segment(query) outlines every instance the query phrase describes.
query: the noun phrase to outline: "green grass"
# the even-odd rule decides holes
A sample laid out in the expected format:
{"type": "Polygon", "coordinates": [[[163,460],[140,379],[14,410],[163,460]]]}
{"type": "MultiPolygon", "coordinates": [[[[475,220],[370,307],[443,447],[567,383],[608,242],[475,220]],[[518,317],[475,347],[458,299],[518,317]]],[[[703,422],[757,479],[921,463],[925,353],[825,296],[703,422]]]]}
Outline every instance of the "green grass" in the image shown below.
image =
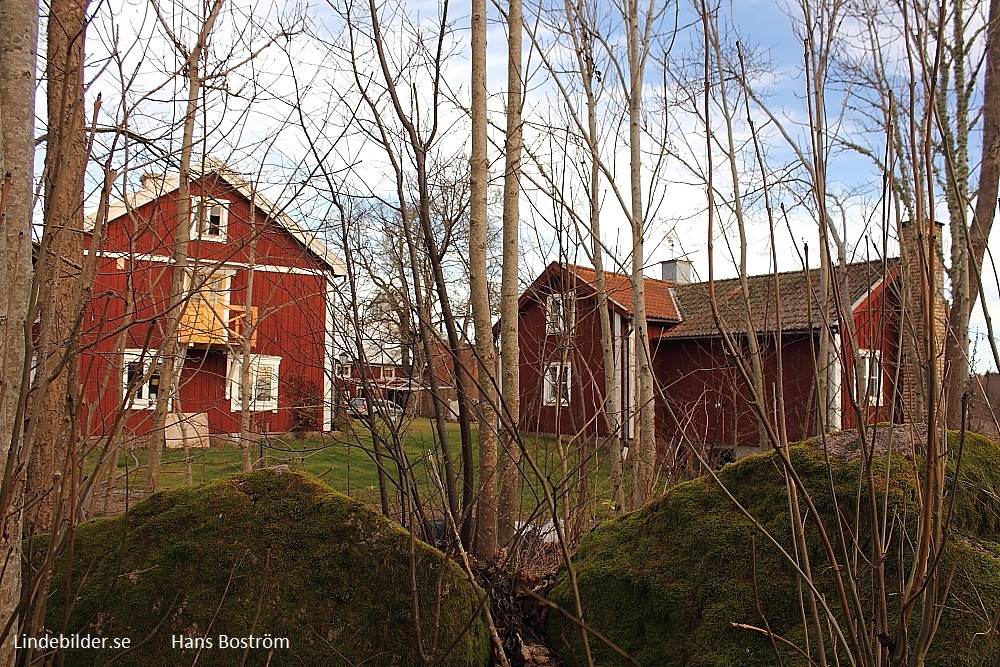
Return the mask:
{"type": "MultiPolygon", "coordinates": [[[[362,421],[352,420],[349,429],[339,434],[297,439],[294,434],[268,435],[252,447],[251,456],[269,466],[285,464],[294,470],[302,470],[318,476],[334,490],[372,506],[380,505],[374,439],[362,421]]],[[[443,480],[444,461],[433,424],[425,418],[406,421],[400,435],[410,472],[424,506],[443,507],[434,469],[443,480]]],[[[523,442],[526,451],[555,490],[560,502],[576,501],[579,475],[573,473],[573,468],[578,465],[576,452],[571,450],[570,479],[564,480],[557,444],[552,436],[524,435],[523,442]]],[[[191,450],[192,483],[202,483],[241,471],[240,450],[233,445],[191,450]]],[[[607,510],[606,497],[610,486],[606,452],[598,451],[589,475],[588,500],[592,515],[603,515],[607,510]]],[[[121,456],[118,469],[119,487],[144,488],[148,454],[144,449],[121,456]]],[[[525,462],[523,466],[520,515],[527,518],[544,503],[545,493],[538,477],[525,462]]],[[[182,450],[166,450],[163,455],[158,489],[171,489],[185,486],[184,454],[182,450]]],[[[383,449],[383,466],[388,481],[390,504],[398,507],[398,493],[395,485],[401,474],[396,460],[383,449]]],[[[461,491],[461,442],[458,423],[447,423],[446,429],[461,491]]],[[[478,437],[474,426],[472,430],[474,483],[478,483],[478,437]]],[[[390,441],[388,429],[382,424],[384,439],[390,441]]]]}

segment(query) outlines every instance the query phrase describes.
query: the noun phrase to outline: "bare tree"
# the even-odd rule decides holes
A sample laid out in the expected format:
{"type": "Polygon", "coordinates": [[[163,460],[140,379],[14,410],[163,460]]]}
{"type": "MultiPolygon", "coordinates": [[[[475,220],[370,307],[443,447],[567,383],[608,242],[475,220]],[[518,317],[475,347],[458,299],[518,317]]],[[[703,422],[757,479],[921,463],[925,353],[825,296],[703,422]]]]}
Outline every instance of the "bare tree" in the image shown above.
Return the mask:
{"type": "Polygon", "coordinates": [[[56,0],[50,4],[46,43],[47,117],[44,213],[44,226],[37,267],[38,336],[34,399],[36,403],[28,466],[27,501],[33,508],[26,517],[26,535],[50,532],[57,498],[63,497],[62,486],[78,468],[74,460],[78,413],[78,366],[77,342],[79,335],[82,291],[84,198],[84,173],[88,158],[88,145],[84,130],[83,66],[87,0],[56,0]]]}
{"type": "MultiPolygon", "coordinates": [[[[945,349],[945,358],[947,363],[945,396],[948,428],[960,428],[962,423],[964,399],[969,391],[969,326],[972,313],[982,290],[982,274],[988,241],[995,217],[1000,171],[1000,2],[991,0],[987,20],[981,119],[982,127],[981,156],[972,222],[969,226],[965,212],[968,203],[961,191],[966,181],[968,155],[966,150],[951,151],[955,154],[946,161],[949,187],[949,207],[951,222],[951,306],[949,312],[949,328],[945,349]]],[[[950,45],[959,106],[956,121],[961,124],[945,136],[954,139],[960,150],[965,147],[970,128],[963,121],[967,113],[964,38],[967,27],[962,19],[961,3],[957,3],[953,8],[954,42],[950,45]]],[[[948,105],[939,103],[938,120],[943,129],[950,129],[948,105]]]]}
{"type": "Polygon", "coordinates": [[[1,236],[3,261],[0,265],[0,282],[4,287],[4,297],[0,302],[0,340],[2,384],[0,391],[0,433],[5,441],[0,446],[0,460],[4,470],[0,493],[0,621],[3,625],[0,641],[0,664],[14,665],[13,632],[21,589],[21,555],[23,483],[21,464],[22,428],[29,368],[26,351],[31,325],[27,317],[31,274],[31,232],[33,201],[35,63],[39,16],[37,2],[19,0],[0,4],[0,173],[4,174],[0,187],[0,215],[3,223],[1,236]]]}
{"type": "Polygon", "coordinates": [[[502,251],[503,255],[500,312],[501,364],[501,412],[505,426],[501,431],[500,491],[498,532],[500,544],[509,544],[514,536],[514,523],[517,510],[518,484],[517,468],[520,460],[520,446],[517,432],[520,414],[520,354],[518,338],[519,257],[520,191],[521,156],[523,140],[522,115],[524,85],[522,72],[523,14],[521,0],[509,0],[507,15],[508,44],[507,101],[504,153],[503,230],[502,251]]]}
{"type": "Polygon", "coordinates": [[[491,311],[487,283],[487,191],[488,187],[486,57],[486,0],[473,0],[471,40],[472,57],[471,114],[472,140],[470,164],[471,188],[469,249],[471,304],[474,322],[478,370],[479,401],[477,407],[479,442],[479,492],[477,500],[477,536],[476,551],[481,557],[494,558],[497,552],[497,509],[499,497],[497,479],[498,451],[496,371],[496,350],[492,334],[491,311]]]}
{"type": "Polygon", "coordinates": [[[179,349],[178,330],[181,318],[188,302],[188,291],[192,283],[189,267],[188,245],[192,221],[190,189],[192,162],[196,145],[195,132],[198,110],[201,103],[203,60],[208,42],[225,0],[213,0],[204,19],[198,27],[193,44],[189,47],[183,40],[183,35],[176,34],[158,4],[154,3],[159,23],[173,47],[183,58],[183,72],[188,82],[187,104],[183,118],[183,133],[180,156],[177,223],[174,231],[172,255],[173,265],[168,309],[161,323],[162,334],[160,383],[163,389],[158,395],[152,423],[146,485],[147,490],[155,492],[158,482],[162,452],[165,442],[165,427],[171,404],[177,395],[176,385],[184,355],[179,349]]]}

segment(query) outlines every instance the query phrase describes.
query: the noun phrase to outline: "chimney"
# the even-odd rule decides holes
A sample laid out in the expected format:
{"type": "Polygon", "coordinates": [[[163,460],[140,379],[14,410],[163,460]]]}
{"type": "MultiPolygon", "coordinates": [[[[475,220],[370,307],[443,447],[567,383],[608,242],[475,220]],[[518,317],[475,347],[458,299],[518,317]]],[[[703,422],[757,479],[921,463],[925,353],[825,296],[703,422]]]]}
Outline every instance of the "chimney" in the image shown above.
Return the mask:
{"type": "Polygon", "coordinates": [[[942,246],[943,222],[917,222],[906,220],[901,222],[898,231],[901,267],[902,346],[899,393],[901,401],[902,421],[920,423],[926,420],[928,403],[927,382],[931,360],[937,366],[939,383],[943,378],[943,361],[947,320],[947,307],[944,297],[944,274],[942,246]],[[928,296],[931,304],[934,341],[933,359],[928,361],[925,343],[929,334],[926,318],[928,296]],[[933,252],[934,274],[928,276],[929,252],[933,252]]]}
{"type": "Polygon", "coordinates": [[[682,259],[673,259],[661,262],[661,268],[662,280],[679,284],[687,284],[691,282],[692,274],[692,262],[682,259]]]}
{"type": "Polygon", "coordinates": [[[151,172],[141,174],[140,181],[142,189],[150,190],[158,194],[162,192],[166,180],[164,175],[151,172]]]}

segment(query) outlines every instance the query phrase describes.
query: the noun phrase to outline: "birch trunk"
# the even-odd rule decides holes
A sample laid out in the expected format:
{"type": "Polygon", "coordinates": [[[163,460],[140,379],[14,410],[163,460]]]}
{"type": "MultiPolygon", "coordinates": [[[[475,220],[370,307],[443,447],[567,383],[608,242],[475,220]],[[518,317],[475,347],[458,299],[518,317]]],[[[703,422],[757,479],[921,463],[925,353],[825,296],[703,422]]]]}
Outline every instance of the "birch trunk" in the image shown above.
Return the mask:
{"type": "Polygon", "coordinates": [[[497,509],[498,503],[497,480],[498,448],[496,417],[497,394],[495,382],[496,354],[492,336],[489,296],[486,278],[487,218],[487,186],[488,172],[487,149],[486,68],[486,0],[472,0],[472,92],[471,115],[472,129],[470,227],[470,297],[475,330],[475,339],[478,364],[479,399],[477,411],[479,442],[479,490],[477,502],[477,537],[475,551],[480,558],[494,558],[497,553],[497,509]]]}
{"type": "Polygon", "coordinates": [[[952,230],[952,270],[954,274],[952,280],[952,302],[949,318],[949,334],[946,339],[945,359],[952,365],[947,376],[946,397],[947,423],[949,428],[958,429],[962,422],[962,397],[967,391],[969,380],[969,321],[980,292],[981,269],[995,216],[1000,179],[1000,0],[992,0],[989,8],[982,113],[982,155],[976,199],[971,226],[952,230]]]}
{"type": "Polygon", "coordinates": [[[637,507],[645,502],[652,490],[656,456],[654,384],[646,315],[644,273],[644,218],[642,192],[641,107],[645,49],[640,36],[638,0],[629,0],[627,7],[628,70],[630,78],[628,92],[630,170],[630,218],[632,237],[632,259],[631,282],[636,348],[636,372],[638,384],[638,400],[639,420],[633,462],[633,482],[632,504],[637,507]]]}
{"type": "Polygon", "coordinates": [[[522,143],[522,113],[523,99],[522,61],[523,16],[521,0],[509,0],[507,13],[508,43],[507,101],[503,206],[503,256],[501,290],[501,323],[502,407],[506,427],[501,430],[502,442],[498,528],[499,544],[506,545],[513,539],[515,532],[514,523],[517,517],[518,489],[518,469],[520,462],[520,445],[517,430],[520,416],[518,314],[519,204],[522,143]]]}
{"type": "MultiPolygon", "coordinates": [[[[23,473],[21,459],[21,423],[24,407],[24,381],[27,377],[26,358],[26,330],[32,268],[30,247],[33,197],[35,69],[39,9],[36,0],[4,0],[0,5],[0,175],[4,180],[0,189],[1,243],[0,282],[6,292],[0,302],[0,376],[2,390],[0,394],[0,463],[3,467],[3,480],[0,489],[0,622],[6,624],[15,614],[21,591],[20,567],[22,527],[23,473]]],[[[13,632],[0,633],[0,665],[13,665],[13,632]]]]}

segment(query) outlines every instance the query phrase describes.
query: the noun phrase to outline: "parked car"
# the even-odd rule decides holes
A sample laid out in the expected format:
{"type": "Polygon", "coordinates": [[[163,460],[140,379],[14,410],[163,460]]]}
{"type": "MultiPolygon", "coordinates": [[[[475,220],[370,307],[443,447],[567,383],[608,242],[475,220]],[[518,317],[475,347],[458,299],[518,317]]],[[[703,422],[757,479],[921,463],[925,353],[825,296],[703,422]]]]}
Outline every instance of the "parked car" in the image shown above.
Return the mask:
{"type": "Polygon", "coordinates": [[[367,416],[368,412],[368,402],[366,398],[359,397],[351,400],[348,405],[348,409],[352,416],[359,417],[367,416]]]}
{"type": "Polygon", "coordinates": [[[372,401],[372,409],[377,415],[393,416],[393,417],[401,415],[403,413],[403,409],[397,404],[388,400],[379,400],[377,399],[372,401]]]}
{"type": "Polygon", "coordinates": [[[368,399],[363,397],[359,397],[351,400],[348,407],[352,415],[359,418],[367,417],[370,408],[371,412],[377,417],[387,417],[394,418],[403,414],[403,409],[398,405],[392,401],[380,399],[368,399]]]}

